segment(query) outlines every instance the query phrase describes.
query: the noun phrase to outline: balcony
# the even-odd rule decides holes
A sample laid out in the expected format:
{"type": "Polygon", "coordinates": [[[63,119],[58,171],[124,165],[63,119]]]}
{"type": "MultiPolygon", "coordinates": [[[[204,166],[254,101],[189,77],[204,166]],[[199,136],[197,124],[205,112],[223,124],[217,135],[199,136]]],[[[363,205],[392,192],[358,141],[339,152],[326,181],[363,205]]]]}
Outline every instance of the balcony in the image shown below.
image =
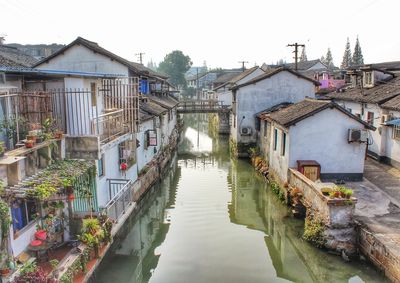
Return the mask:
{"type": "Polygon", "coordinates": [[[124,109],[107,109],[105,114],[102,114],[97,117],[91,119],[92,134],[100,136],[100,144],[105,144],[113,140],[119,136],[123,135],[129,132],[129,129],[124,122],[124,109]]]}

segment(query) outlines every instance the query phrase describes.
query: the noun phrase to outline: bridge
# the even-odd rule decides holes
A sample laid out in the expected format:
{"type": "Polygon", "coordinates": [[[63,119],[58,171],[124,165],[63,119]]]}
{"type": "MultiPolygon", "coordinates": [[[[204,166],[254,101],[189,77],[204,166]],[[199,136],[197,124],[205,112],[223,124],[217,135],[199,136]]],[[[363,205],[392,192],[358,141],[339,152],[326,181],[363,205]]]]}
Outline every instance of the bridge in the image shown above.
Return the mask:
{"type": "Polygon", "coordinates": [[[208,100],[182,100],[180,101],[177,109],[178,113],[228,113],[229,111],[229,107],[228,105],[224,105],[223,102],[219,101],[215,99],[210,99],[208,100]]]}

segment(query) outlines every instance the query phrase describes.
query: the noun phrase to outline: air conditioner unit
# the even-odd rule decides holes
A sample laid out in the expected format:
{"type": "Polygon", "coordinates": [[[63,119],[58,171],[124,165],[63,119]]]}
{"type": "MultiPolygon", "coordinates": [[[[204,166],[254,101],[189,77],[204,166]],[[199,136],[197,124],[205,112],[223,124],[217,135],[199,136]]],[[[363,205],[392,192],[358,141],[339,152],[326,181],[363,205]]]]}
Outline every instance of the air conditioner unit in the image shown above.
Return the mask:
{"type": "Polygon", "coordinates": [[[252,131],[252,128],[250,127],[242,127],[240,132],[242,136],[243,135],[251,135],[252,131]]]}
{"type": "Polygon", "coordinates": [[[367,142],[368,138],[368,131],[364,129],[349,129],[348,142],[367,142]]]}

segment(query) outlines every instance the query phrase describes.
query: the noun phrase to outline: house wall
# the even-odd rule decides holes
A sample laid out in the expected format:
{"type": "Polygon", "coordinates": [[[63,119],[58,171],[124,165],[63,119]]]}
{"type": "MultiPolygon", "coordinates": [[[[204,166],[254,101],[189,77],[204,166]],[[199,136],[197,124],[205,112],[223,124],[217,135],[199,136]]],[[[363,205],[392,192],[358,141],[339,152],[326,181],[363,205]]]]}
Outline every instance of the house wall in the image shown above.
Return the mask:
{"type": "Polygon", "coordinates": [[[308,96],[314,98],[315,94],[314,84],[307,80],[298,77],[287,71],[282,71],[282,72],[254,84],[242,87],[237,90],[235,107],[236,107],[236,118],[233,114],[232,119],[236,119],[236,128],[234,127],[234,123],[232,123],[231,134],[233,138],[242,143],[251,143],[256,142],[256,138],[257,134],[255,128],[255,114],[261,111],[283,102],[291,102],[296,103],[308,96]],[[252,131],[252,134],[248,136],[241,136],[238,131],[243,127],[250,127],[252,131]]]}
{"type": "Polygon", "coordinates": [[[386,148],[386,143],[385,139],[386,133],[385,134],[386,129],[381,124],[381,119],[383,111],[378,105],[374,104],[366,103],[362,103],[343,101],[337,101],[337,103],[345,108],[355,115],[359,114],[361,119],[367,122],[368,118],[368,112],[374,113],[374,119],[373,124],[377,129],[374,131],[369,130],[369,140],[368,151],[373,155],[378,157],[381,156],[385,156],[386,148]]]}
{"type": "Polygon", "coordinates": [[[289,150],[289,167],[297,168],[297,160],[316,160],[321,166],[321,175],[327,178],[336,178],[345,179],[346,175],[355,179],[362,177],[364,166],[366,143],[348,142],[348,129],[360,129],[365,127],[362,124],[346,115],[336,109],[326,109],[290,127],[289,150]]]}
{"type": "MultiPolygon", "coordinates": [[[[137,162],[124,172],[120,170],[119,157],[119,143],[116,142],[114,143],[111,142],[102,148],[102,152],[104,168],[104,174],[101,178],[97,176],[97,190],[98,206],[103,207],[109,200],[109,187],[107,179],[126,179],[137,180],[137,175],[138,169],[137,162]]],[[[130,138],[130,135],[126,135],[126,137],[118,142],[121,142],[130,138]]],[[[98,167],[98,160],[96,160],[96,164],[98,167]]]]}
{"type": "MultiPolygon", "coordinates": [[[[385,153],[384,157],[385,161],[395,167],[400,168],[400,140],[397,140],[393,138],[393,127],[389,126],[382,126],[382,139],[384,140],[385,144],[385,153]]],[[[400,112],[398,111],[391,111],[391,110],[386,113],[391,115],[392,119],[395,119],[400,118],[400,112]]]]}
{"type": "Polygon", "coordinates": [[[21,231],[20,231],[18,236],[15,240],[13,235],[14,233],[12,226],[11,225],[10,232],[10,244],[12,248],[13,254],[15,256],[19,255],[22,252],[26,250],[29,244],[34,238],[34,234],[36,231],[36,224],[37,223],[33,222],[27,226],[21,231]]]}
{"type": "MultiPolygon", "coordinates": [[[[225,105],[232,105],[232,91],[226,88],[222,88],[217,94],[218,101],[222,102],[225,105]]],[[[249,81],[250,80],[263,74],[264,74],[264,71],[260,68],[258,68],[251,73],[246,76],[240,80],[236,82],[236,85],[239,85],[249,81]]]]}
{"type": "Polygon", "coordinates": [[[161,137],[160,132],[160,128],[154,128],[154,121],[155,120],[152,119],[141,122],[140,127],[140,131],[137,135],[137,139],[138,139],[140,143],[140,147],[137,150],[137,154],[138,168],[139,172],[154,156],[159,151],[160,147],[160,143],[161,137]],[[150,146],[146,148],[145,143],[145,135],[147,130],[153,130],[156,129],[157,133],[157,146],[150,146]]]}
{"type": "Polygon", "coordinates": [[[68,71],[89,72],[116,74],[121,75],[128,76],[128,69],[126,66],[119,63],[103,55],[96,53],[85,47],[80,45],[75,45],[70,48],[66,50],[63,54],[55,57],[51,59],[48,62],[44,62],[35,68],[43,69],[62,70],[68,71]]]}
{"type": "Polygon", "coordinates": [[[270,134],[268,136],[270,137],[269,141],[269,146],[268,159],[270,168],[274,175],[280,179],[278,180],[286,182],[288,180],[289,158],[290,153],[288,149],[289,149],[290,141],[289,133],[288,129],[286,129],[275,123],[272,123],[269,130],[270,134]],[[286,142],[285,155],[282,155],[283,144],[282,141],[282,134],[286,132],[286,142]],[[274,130],[277,129],[277,147],[274,151],[274,130]]]}

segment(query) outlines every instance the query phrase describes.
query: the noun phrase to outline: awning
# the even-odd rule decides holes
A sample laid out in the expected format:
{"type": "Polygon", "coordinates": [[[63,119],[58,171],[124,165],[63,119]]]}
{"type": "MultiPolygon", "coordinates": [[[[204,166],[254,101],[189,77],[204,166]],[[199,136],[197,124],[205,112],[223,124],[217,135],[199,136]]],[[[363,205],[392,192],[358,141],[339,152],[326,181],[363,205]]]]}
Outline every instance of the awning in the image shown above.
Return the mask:
{"type": "Polygon", "coordinates": [[[383,125],[392,126],[400,126],[400,119],[393,119],[395,120],[391,120],[384,123],[386,124],[383,125]]]}

